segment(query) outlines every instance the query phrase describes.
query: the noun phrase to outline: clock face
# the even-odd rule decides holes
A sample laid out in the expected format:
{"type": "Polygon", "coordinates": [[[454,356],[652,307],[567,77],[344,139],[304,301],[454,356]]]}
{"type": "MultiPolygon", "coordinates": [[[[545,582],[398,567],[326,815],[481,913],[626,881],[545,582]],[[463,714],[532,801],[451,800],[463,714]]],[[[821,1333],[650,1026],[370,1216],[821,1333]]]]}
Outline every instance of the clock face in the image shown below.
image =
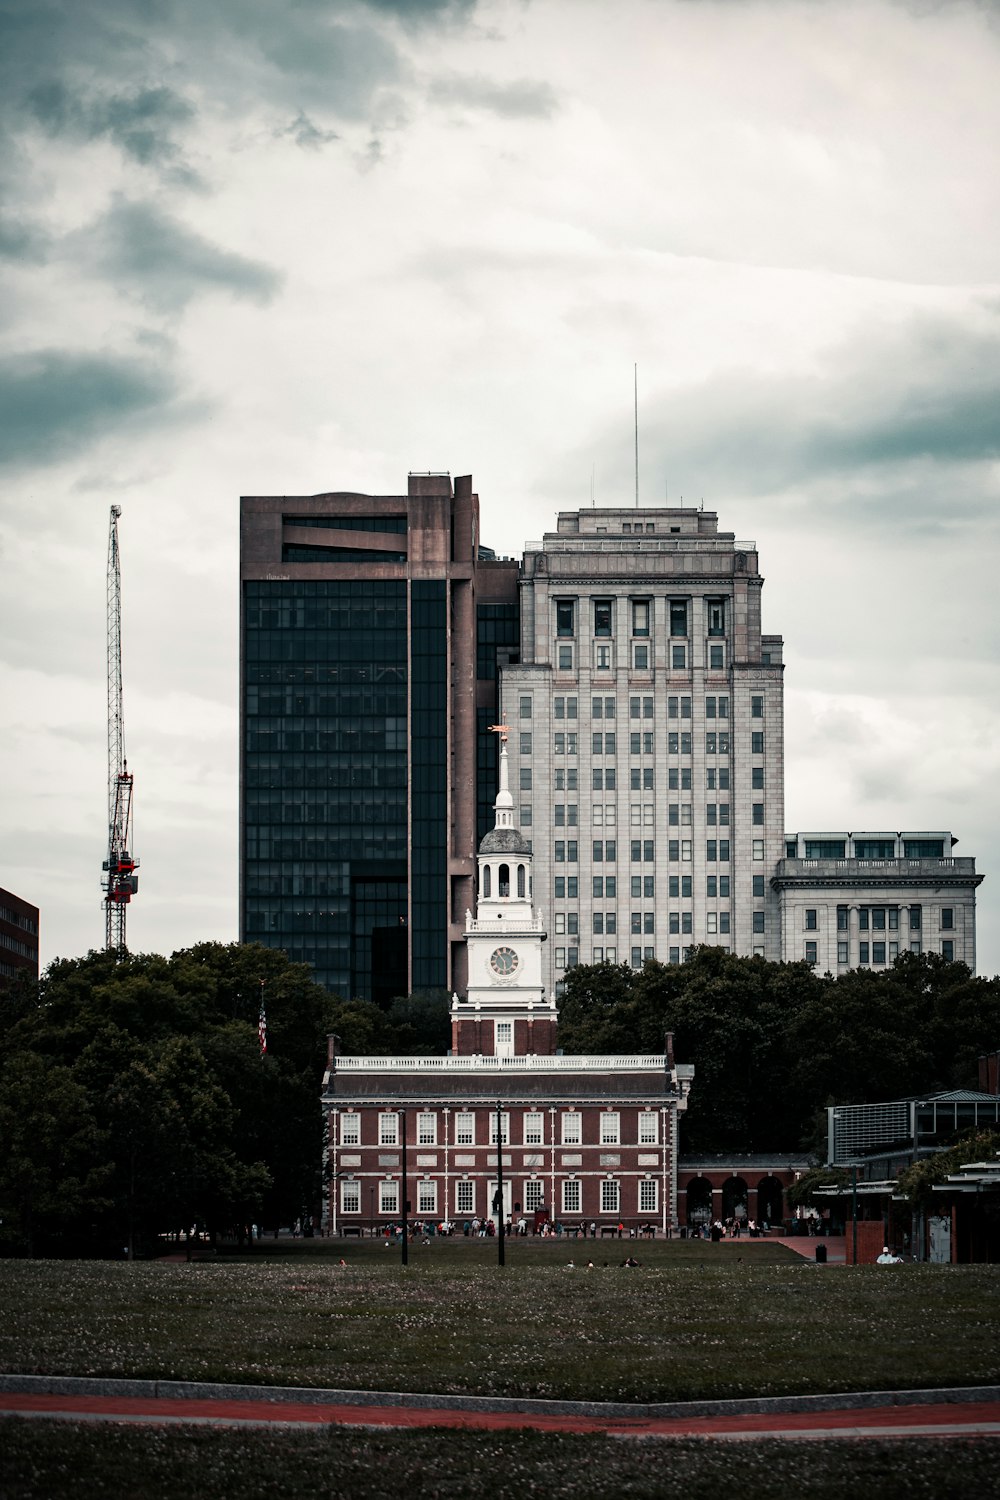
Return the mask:
{"type": "Polygon", "coordinates": [[[503,977],[510,977],[515,971],[519,962],[518,956],[514,949],[508,946],[504,946],[495,949],[490,958],[490,965],[494,972],[503,977]]]}

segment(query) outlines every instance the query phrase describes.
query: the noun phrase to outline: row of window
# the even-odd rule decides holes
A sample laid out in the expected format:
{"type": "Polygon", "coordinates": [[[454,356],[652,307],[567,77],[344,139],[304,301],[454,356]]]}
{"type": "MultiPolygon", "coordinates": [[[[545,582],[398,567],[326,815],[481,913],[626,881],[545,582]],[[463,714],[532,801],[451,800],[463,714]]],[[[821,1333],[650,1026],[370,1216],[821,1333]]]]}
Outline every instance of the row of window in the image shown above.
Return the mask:
{"type": "MultiPolygon", "coordinates": [[[[623,1184],[616,1178],[600,1179],[600,1214],[617,1215],[622,1212],[637,1211],[641,1214],[659,1213],[659,1181],[650,1177],[638,1180],[634,1211],[626,1205],[622,1189],[629,1190],[630,1184],[623,1184]]],[[[458,1215],[472,1217],[480,1213],[492,1215],[496,1183],[463,1178],[454,1182],[453,1212],[458,1215]]],[[[439,1201],[439,1182],[428,1178],[416,1182],[416,1214],[420,1217],[435,1217],[445,1209],[439,1201]]],[[[521,1182],[521,1197],[513,1202],[513,1212],[533,1213],[545,1206],[545,1181],[536,1177],[521,1182]]],[[[400,1212],[400,1184],[398,1180],[388,1178],[378,1181],[378,1216],[398,1216],[400,1212]]],[[[561,1212],[564,1216],[583,1212],[583,1182],[577,1178],[568,1178],[560,1183],[561,1212]]],[[[340,1208],[342,1214],[361,1214],[363,1183],[355,1179],[341,1181],[340,1208]]]]}
{"type": "MultiPolygon", "coordinates": [[[[628,773],[628,791],[633,792],[655,792],[655,767],[650,765],[633,765],[628,773]]],[[[591,789],[595,792],[616,792],[618,788],[618,772],[614,766],[593,766],[591,773],[591,789]]],[[[580,773],[574,765],[552,771],[556,792],[580,792],[580,773]]],[[[691,792],[691,765],[667,767],[667,791],[672,792],[691,792]]],[[[705,785],[710,792],[727,792],[731,790],[728,765],[705,767],[705,785]]],[[[750,784],[763,790],[765,782],[765,768],[761,765],[751,767],[750,784]]],[[[520,788],[524,793],[532,789],[531,766],[520,766],[520,788]]]]}
{"type": "MultiPolygon", "coordinates": [[[[629,876],[629,894],[632,899],[653,899],[655,895],[655,877],[651,875],[629,876]]],[[[579,876],[554,876],[554,896],[556,900],[579,900],[579,876]]],[[[592,896],[596,899],[615,899],[617,895],[617,876],[596,874],[592,879],[592,896]]],[[[693,894],[693,877],[689,875],[669,875],[667,879],[669,898],[691,898],[693,894]]],[[[729,875],[708,875],[706,879],[706,895],[711,898],[719,897],[728,898],[731,893],[731,880],[729,875]]],[[[762,899],[765,894],[765,876],[755,874],[752,878],[752,895],[762,899]]]]}
{"type": "MultiPolygon", "coordinates": [[[[574,757],[579,754],[579,733],[574,731],[556,731],[553,736],[553,750],[556,755],[574,757]]],[[[654,755],[655,740],[653,731],[633,731],[628,734],[629,755],[654,755]]],[[[591,736],[592,755],[609,757],[617,754],[618,735],[614,732],[593,732],[591,736]]],[[[726,756],[730,754],[731,740],[729,732],[711,732],[706,735],[705,754],[711,756],[726,756]]],[[[687,732],[669,732],[667,738],[667,751],[669,755],[692,756],[692,735],[687,732]]],[[[763,735],[753,734],[752,739],[752,754],[764,754],[763,735]]],[[[522,755],[532,754],[530,736],[522,736],[522,755]]]]}
{"type": "MultiPolygon", "coordinates": [[[[669,839],[660,845],[661,858],[665,850],[668,862],[690,862],[692,858],[692,840],[669,839]]],[[[631,863],[656,862],[656,840],[629,840],[629,857],[631,863]]],[[[558,864],[574,864],[579,862],[579,840],[554,840],[553,861],[558,864]]],[[[707,839],[705,849],[705,861],[728,863],[731,857],[731,840],[727,839],[707,839]]],[[[615,862],[617,858],[617,840],[607,839],[592,841],[592,862],[615,862]]],[[[764,839],[752,839],[752,858],[756,861],[764,859],[764,839]]],[[[764,820],[755,816],[753,822],[758,823],[764,820]]]]}
{"type": "MultiPolygon", "coordinates": [[[[894,860],[899,857],[895,838],[885,840],[854,838],[852,842],[852,858],[863,861],[880,860],[894,860]]],[[[830,859],[844,860],[847,856],[847,839],[804,839],[802,857],[808,861],[830,859]]],[[[944,841],[937,839],[912,839],[902,838],[902,857],[906,859],[944,858],[944,841]]],[[[799,858],[798,838],[789,838],[786,842],[786,858],[799,858]]]]}
{"type": "MultiPolygon", "coordinates": [[[[578,696],[561,694],[552,697],[553,716],[556,720],[580,718],[578,696]]],[[[669,694],[666,699],[668,719],[690,719],[692,715],[692,696],[669,694]]],[[[654,719],[654,695],[634,695],[629,698],[629,719],[654,719]]],[[[705,718],[729,719],[729,695],[707,695],[704,702],[705,718]]],[[[592,718],[615,719],[615,698],[607,696],[592,697],[592,718]]],[[[751,696],[751,718],[762,718],[764,701],[762,696],[751,696]]],[[[531,718],[530,697],[521,697],[521,718],[531,718]],[[524,713],[524,705],[529,705],[528,712],[524,713]]]]}
{"type": "MultiPolygon", "coordinates": [[[[595,638],[608,638],[614,634],[615,602],[612,598],[596,598],[591,600],[592,632],[595,638]]],[[[555,600],[555,625],[557,638],[572,638],[576,636],[580,615],[577,598],[555,600]]],[[[668,600],[670,636],[675,637],[687,637],[689,633],[690,600],[686,598],[668,600]]],[[[649,637],[652,620],[652,599],[633,599],[631,603],[631,634],[636,637],[649,637]]],[[[706,622],[708,636],[720,636],[725,634],[725,599],[706,599],[706,622]]]]}
{"type": "MultiPolygon", "coordinates": [[[[858,941],[858,966],[881,966],[893,963],[899,955],[900,947],[899,941],[886,940],[868,941],[858,941]]],[[[847,966],[850,962],[850,943],[846,940],[837,940],[837,964],[847,966]]],[[[818,942],[809,939],[804,946],[805,961],[814,964],[818,962],[818,942]]],[[[955,961],[954,940],[943,940],[941,944],[941,955],[947,962],[955,961]]],[[[924,950],[920,939],[909,941],[909,951],[917,955],[924,950]]]]}
{"type": "MultiPolygon", "coordinates": [[[[452,1139],[447,1139],[447,1116],[439,1116],[437,1111],[419,1111],[416,1117],[416,1146],[435,1146],[439,1144],[439,1130],[442,1136],[441,1144],[460,1146],[497,1144],[497,1112],[483,1111],[455,1111],[452,1115],[452,1139]]],[[[522,1139],[516,1143],[511,1140],[511,1115],[501,1111],[499,1119],[500,1140],[502,1145],[521,1144],[531,1146],[545,1145],[545,1114],[541,1111],[526,1111],[520,1116],[522,1139]]],[[[378,1114],[378,1146],[398,1146],[401,1140],[399,1111],[389,1110],[378,1114]]],[[[575,1109],[560,1113],[561,1145],[579,1145],[583,1144],[583,1114],[575,1109]]],[[[598,1145],[622,1145],[621,1113],[608,1110],[600,1113],[598,1145]]],[[[341,1147],[361,1145],[361,1112],[344,1110],[339,1117],[339,1134],[341,1147]]],[[[638,1111],[636,1126],[637,1145],[656,1145],[659,1141],[659,1114],[655,1111],[638,1111]]]]}

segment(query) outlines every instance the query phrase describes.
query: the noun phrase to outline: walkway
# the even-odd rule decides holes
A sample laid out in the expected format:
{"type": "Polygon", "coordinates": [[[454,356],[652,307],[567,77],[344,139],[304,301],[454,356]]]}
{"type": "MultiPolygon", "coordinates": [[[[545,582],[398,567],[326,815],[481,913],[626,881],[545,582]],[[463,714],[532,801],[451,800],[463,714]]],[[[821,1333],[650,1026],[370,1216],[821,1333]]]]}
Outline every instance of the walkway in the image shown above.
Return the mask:
{"type": "Polygon", "coordinates": [[[558,1433],[600,1433],[622,1437],[749,1439],[765,1436],[797,1439],[1000,1435],[1000,1387],[924,1392],[877,1393],[699,1403],[639,1408],[607,1403],[569,1403],[278,1388],[253,1389],[245,1386],[186,1386],[179,1383],[93,1380],[0,1375],[0,1415],[157,1424],[185,1423],[282,1428],[325,1426],[407,1428],[443,1427],[485,1431],[525,1428],[558,1433]]]}

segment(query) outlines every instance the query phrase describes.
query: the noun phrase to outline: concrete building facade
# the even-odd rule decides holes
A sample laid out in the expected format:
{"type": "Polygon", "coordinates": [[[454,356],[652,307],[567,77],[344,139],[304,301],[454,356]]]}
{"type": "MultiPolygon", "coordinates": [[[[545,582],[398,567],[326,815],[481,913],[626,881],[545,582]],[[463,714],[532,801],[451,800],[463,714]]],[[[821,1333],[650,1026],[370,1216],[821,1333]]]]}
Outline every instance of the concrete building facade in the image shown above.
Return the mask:
{"type": "Polygon", "coordinates": [[[784,854],[770,882],[778,897],[782,960],[804,960],[833,975],[860,966],[878,968],[890,966],[901,953],[939,953],[945,960],[965,962],[974,971],[976,960],[976,889],[984,877],[976,873],[974,858],[955,857],[951,851],[958,840],[948,832],[817,832],[786,835],[784,854]]]}
{"type": "Polygon", "coordinates": [[[716,513],[690,508],[594,509],[559,514],[557,529],[526,550],[521,579],[521,660],[503,672],[502,703],[511,731],[511,772],[521,830],[538,830],[534,843],[537,895],[552,919],[545,983],[555,989],[575,962],[680,962],[695,944],[710,943],[776,960],[781,951],[777,895],[769,880],[784,848],[782,640],[762,632],[762,579],[755,544],[719,531],[716,513]]]}

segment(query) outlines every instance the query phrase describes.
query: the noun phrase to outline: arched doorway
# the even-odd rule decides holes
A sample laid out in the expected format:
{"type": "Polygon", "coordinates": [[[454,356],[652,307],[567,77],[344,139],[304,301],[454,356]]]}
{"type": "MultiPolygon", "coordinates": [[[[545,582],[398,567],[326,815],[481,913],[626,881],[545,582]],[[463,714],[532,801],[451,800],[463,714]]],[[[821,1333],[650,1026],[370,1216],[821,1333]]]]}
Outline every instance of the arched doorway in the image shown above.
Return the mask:
{"type": "Polygon", "coordinates": [[[731,1176],[724,1181],[722,1192],[722,1217],[724,1221],[733,1218],[738,1219],[745,1222],[748,1216],[748,1186],[745,1180],[738,1176],[731,1176]]]}
{"type": "Polygon", "coordinates": [[[757,1222],[779,1225],[784,1221],[784,1195],[782,1185],[778,1178],[773,1175],[767,1175],[758,1182],[757,1193],[757,1222]]]}
{"type": "Polygon", "coordinates": [[[692,1179],[687,1186],[686,1195],[687,1202],[686,1217],[688,1226],[701,1226],[710,1222],[712,1203],[712,1187],[708,1179],[699,1176],[692,1179]]]}

